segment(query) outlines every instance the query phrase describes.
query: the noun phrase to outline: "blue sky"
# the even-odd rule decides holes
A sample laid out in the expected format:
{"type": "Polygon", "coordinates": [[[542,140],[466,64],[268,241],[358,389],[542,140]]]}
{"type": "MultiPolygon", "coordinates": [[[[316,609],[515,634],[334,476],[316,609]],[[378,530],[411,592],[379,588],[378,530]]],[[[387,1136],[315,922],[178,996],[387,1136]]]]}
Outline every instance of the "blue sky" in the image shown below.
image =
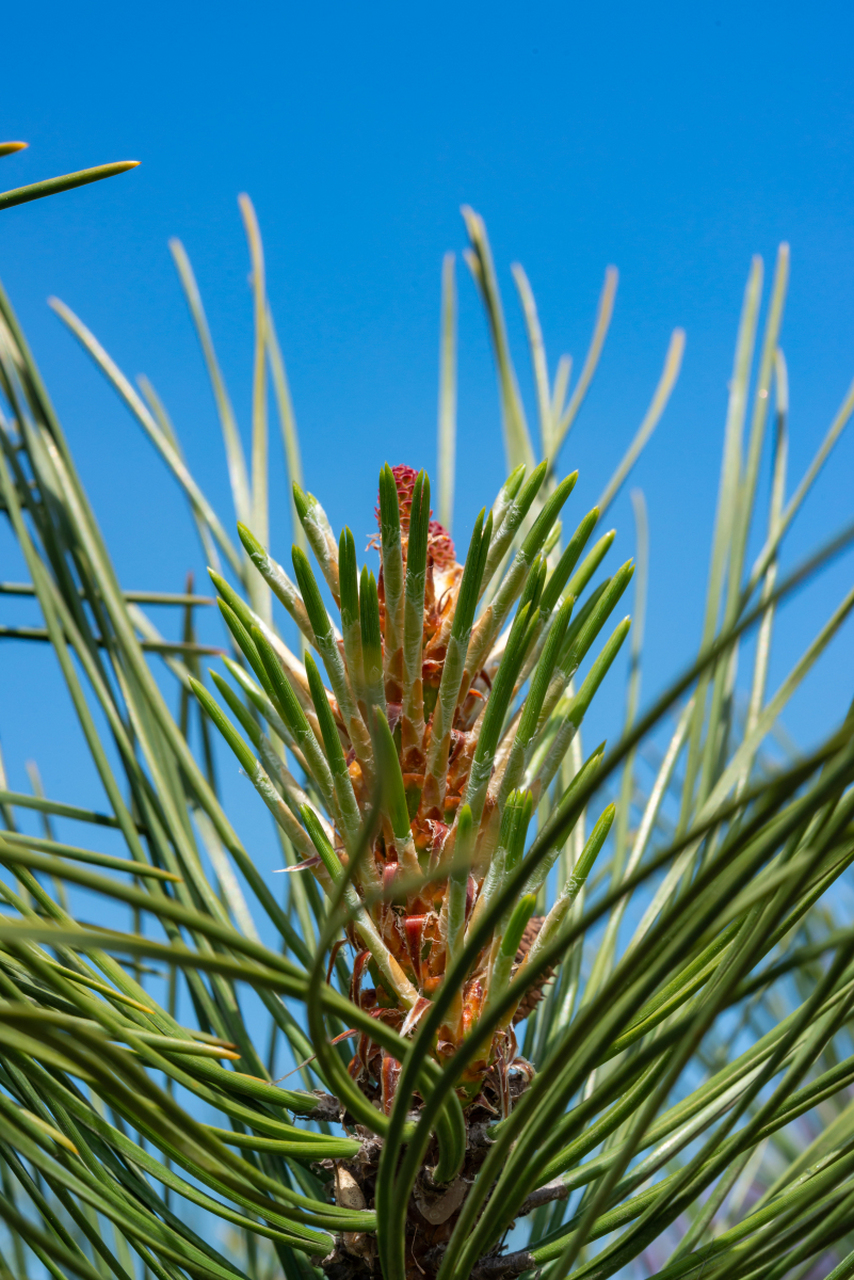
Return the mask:
{"type": "MultiPolygon", "coordinates": [[[[593,390],[562,454],[561,470],[582,470],[573,508],[579,516],[596,498],[645,411],[674,325],[689,335],[682,376],[669,409],[633,478],[648,497],[652,554],[646,692],[659,688],[697,646],[735,327],[751,253],[762,253],[769,276],[780,240],[792,245],[792,280],[783,337],[792,384],[791,492],[854,375],[854,91],[849,69],[853,14],[846,4],[590,5],[163,5],[19,5],[5,14],[0,134],[32,144],[0,168],[3,188],[108,160],[137,158],[141,168],[105,184],[6,212],[0,218],[0,271],[35,349],[126,586],[180,589],[185,569],[204,570],[177,492],[138,430],[44,303],[54,293],[81,315],[129,375],[147,372],[167,404],[201,482],[230,515],[214,408],[165,242],[177,234],[191,254],[240,421],[249,426],[251,307],[237,193],[251,193],[265,238],[268,286],[290,375],[302,439],[307,485],[323,499],[334,522],[368,533],[378,468],[385,459],[434,467],[440,264],[444,251],[465,246],[459,204],[469,202],[487,219],[526,398],[531,380],[508,265],[523,262],[537,296],[552,370],[564,350],[582,362],[605,266],[617,264],[621,280],[612,330],[593,390]]],[[[455,532],[464,543],[477,509],[491,499],[504,473],[493,372],[478,300],[458,255],[460,306],[459,496],[455,532]]],[[[14,782],[24,787],[23,760],[37,755],[56,795],[68,791],[77,776],[64,735],[44,736],[58,688],[45,654],[4,642],[3,743],[14,782]]],[[[844,437],[787,545],[789,564],[851,517],[854,443],[844,437]]],[[[786,721],[804,743],[841,714],[851,695],[850,626],[794,703],[786,721]]],[[[771,671],[775,685],[851,584],[851,558],[835,566],[782,621],[771,671]]],[[[627,492],[614,507],[615,564],[633,553],[634,541],[627,492]]],[[[287,556],[286,501],[279,471],[275,474],[274,549],[287,556]]],[[[4,539],[2,577],[22,576],[4,539]]]]}

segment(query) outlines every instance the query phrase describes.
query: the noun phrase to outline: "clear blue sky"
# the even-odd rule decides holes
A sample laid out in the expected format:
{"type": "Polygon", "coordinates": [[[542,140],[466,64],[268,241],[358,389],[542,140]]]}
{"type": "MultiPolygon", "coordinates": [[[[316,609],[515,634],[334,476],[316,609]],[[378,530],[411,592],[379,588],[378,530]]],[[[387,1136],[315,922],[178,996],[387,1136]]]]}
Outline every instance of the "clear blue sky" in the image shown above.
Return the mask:
{"type": "MultiPolygon", "coordinates": [[[[130,375],[145,371],[162,393],[203,483],[229,513],[214,409],[165,242],[178,234],[192,257],[241,422],[249,424],[251,308],[236,194],[250,192],[265,236],[268,284],[293,387],[308,486],[325,500],[333,520],[367,533],[378,468],[384,459],[434,466],[439,280],[442,253],[465,243],[458,207],[468,201],[487,219],[526,393],[530,385],[508,264],[523,261],[537,296],[552,370],[561,351],[583,359],[604,267],[614,262],[622,273],[614,324],[596,383],[562,456],[562,469],[582,468],[575,511],[594,501],[646,408],[673,325],[688,329],[681,384],[634,477],[649,499],[652,555],[647,693],[660,686],[697,644],[735,326],[751,253],[762,253],[769,278],[778,241],[792,242],[792,281],[783,338],[792,384],[792,490],[854,374],[854,90],[850,60],[854,15],[846,3],[372,5],[43,3],[5,11],[0,135],[28,140],[31,149],[0,164],[2,188],[109,160],[139,158],[141,168],[114,181],[0,214],[0,274],[27,328],[127,587],[180,588],[184,568],[201,565],[177,492],[139,432],[44,303],[56,293],[87,322],[130,375]]],[[[464,541],[476,508],[491,499],[503,472],[493,374],[475,291],[460,261],[460,490],[456,531],[464,541]]],[[[45,744],[43,717],[53,714],[53,677],[22,691],[46,656],[6,643],[0,654],[11,690],[0,725],[14,780],[23,786],[22,760],[37,754],[59,793],[72,781],[63,738],[45,744]]],[[[852,516],[854,429],[841,444],[790,541],[790,561],[852,516]]],[[[851,695],[851,627],[792,709],[788,723],[805,741],[838,715],[851,695]]],[[[852,559],[837,566],[810,595],[810,607],[784,617],[773,669],[778,680],[850,584],[852,559]]],[[[622,559],[634,550],[626,495],[612,510],[622,559]]],[[[274,550],[286,557],[286,503],[279,483],[274,550]]],[[[3,577],[21,576],[2,540],[3,577]]]]}

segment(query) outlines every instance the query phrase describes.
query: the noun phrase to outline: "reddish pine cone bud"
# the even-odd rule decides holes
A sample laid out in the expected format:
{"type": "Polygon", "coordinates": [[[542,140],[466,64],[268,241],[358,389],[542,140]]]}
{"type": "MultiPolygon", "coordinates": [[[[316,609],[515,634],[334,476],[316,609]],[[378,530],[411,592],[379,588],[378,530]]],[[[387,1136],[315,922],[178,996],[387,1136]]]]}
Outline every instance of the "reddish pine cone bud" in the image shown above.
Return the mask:
{"type": "MultiPolygon", "coordinates": [[[[454,543],[446,529],[437,521],[431,520],[429,525],[428,542],[428,559],[441,573],[451,569],[456,562],[454,543]]],[[[408,535],[414,487],[418,472],[413,468],[406,465],[399,465],[391,468],[397,490],[401,530],[404,538],[408,535]]],[[[380,510],[378,505],[374,508],[378,526],[380,522],[380,510]]]]}

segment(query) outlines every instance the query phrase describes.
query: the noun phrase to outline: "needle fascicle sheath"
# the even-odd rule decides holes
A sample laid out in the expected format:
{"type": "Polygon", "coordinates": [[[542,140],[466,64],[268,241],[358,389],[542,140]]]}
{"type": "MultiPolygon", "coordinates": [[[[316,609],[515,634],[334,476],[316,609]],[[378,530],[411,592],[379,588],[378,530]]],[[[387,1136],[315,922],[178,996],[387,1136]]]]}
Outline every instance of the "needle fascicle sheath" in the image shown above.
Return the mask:
{"type": "Polygon", "coordinates": [[[305,607],[296,585],[290,578],[280,564],[274,560],[258,540],[245,525],[238,523],[238,533],[245,550],[253,564],[309,642],[314,645],[316,641],[305,607]]]}
{"type": "Polygon", "coordinates": [[[199,702],[233,751],[245,772],[277,822],[302,853],[309,856],[313,851],[311,843],[306,841],[304,829],[295,820],[290,810],[277,791],[268,774],[213,698],[199,681],[189,676],[189,684],[199,702]]]}
{"type": "MultiPolygon", "coordinates": [[[[544,505],[506,572],[492,602],[487,606],[473,630],[466,665],[466,673],[469,683],[482,665],[505,621],[513,604],[523,589],[537,556],[541,554],[547,538],[576,482],[577,473],[573,473],[562,482],[544,505]]],[[[489,563],[501,534],[496,534],[488,556],[484,580],[489,572],[489,563]]],[[[526,488],[538,477],[537,489],[545,472],[538,468],[526,488]]]]}
{"type": "Polygon", "coordinates": [[[338,548],[327,515],[313,494],[303,492],[295,482],[292,487],[295,508],[306,534],[307,540],[317,559],[318,563],[337,604],[340,605],[338,548]]]}
{"type": "Polygon", "coordinates": [[[485,518],[483,509],[476,520],[467,555],[441,676],[439,690],[433,714],[427,757],[425,785],[425,803],[441,809],[445,797],[446,771],[455,711],[466,662],[466,656],[492,532],[492,514],[485,518]]]}
{"type": "Polygon", "coordinates": [[[334,809],[334,786],[329,763],[284,671],[260,630],[256,628],[252,636],[262,666],[265,672],[273,702],[278,708],[290,732],[303,754],[314,781],[328,807],[334,809]]]}
{"type": "Polygon", "coordinates": [[[413,489],[405,573],[404,608],[402,714],[401,718],[402,748],[404,755],[412,748],[420,749],[424,736],[424,706],[422,672],[422,655],[424,624],[424,611],[430,514],[430,486],[424,471],[417,475],[413,489]]]}
{"type": "Polygon", "coordinates": [[[371,773],[372,754],[369,734],[356,704],[341,651],[307,556],[299,547],[293,547],[292,558],[297,580],[316,639],[316,646],[324,664],[347,731],[358,758],[366,772],[371,773]]]}
{"type": "Polygon", "coordinates": [[[421,870],[412,834],[403,775],[393,737],[384,713],[378,709],[375,713],[375,743],[376,757],[384,787],[384,804],[391,826],[399,865],[406,875],[421,876],[421,870]]]}
{"type": "Polygon", "coordinates": [[[350,529],[346,527],[339,537],[339,585],[342,640],[346,665],[357,699],[365,699],[365,682],[361,635],[359,589],[359,579],[354,537],[350,529]]]}
{"type": "MultiPolygon", "coordinates": [[[[542,708],[562,647],[572,610],[572,600],[562,605],[553,625],[549,631],[547,640],[531,680],[528,693],[499,784],[497,795],[497,807],[502,808],[510,791],[519,786],[537,729],[542,708]]],[[[495,778],[489,788],[495,790],[495,778]]]]}
{"type": "Polygon", "coordinates": [[[384,634],[385,648],[384,652],[386,695],[391,702],[398,702],[403,676],[403,642],[404,576],[399,504],[395,477],[390,467],[386,463],[380,472],[379,487],[380,529],[382,553],[385,618],[384,634]]]}
{"type": "MultiPolygon", "coordinates": [[[[377,585],[373,573],[364,566],[361,571],[359,598],[360,620],[360,633],[365,695],[368,708],[374,708],[386,713],[386,687],[384,682],[383,649],[377,585]]],[[[367,718],[370,724],[370,711],[367,718]]]]}
{"type": "MultiPolygon", "coordinates": [[[[351,915],[354,927],[376,963],[389,988],[407,1009],[411,1008],[420,996],[386,946],[376,926],[370,917],[354,886],[350,884],[344,889],[344,901],[351,915]]],[[[337,855],[329,842],[312,809],[305,806],[302,816],[311,841],[334,884],[340,884],[344,875],[344,869],[337,855]]]]}
{"type": "Polygon", "coordinates": [[[493,525],[495,532],[482,581],[481,592],[485,590],[502,561],[524,519],[531,507],[547,472],[547,464],[543,461],[525,482],[525,465],[520,465],[509,477],[493,509],[494,520],[493,525]],[[503,510],[497,510],[500,502],[503,510]]]}
{"type": "MultiPolygon", "coordinates": [[[[340,823],[341,834],[348,854],[352,855],[359,847],[362,820],[348,768],[341,740],[329,703],[328,696],[319,671],[311,655],[307,653],[305,659],[306,671],[321,731],[324,752],[331,772],[336,806],[336,816],[340,823]]],[[[372,888],[378,887],[379,881],[372,859],[368,858],[363,861],[372,888]]]]}

